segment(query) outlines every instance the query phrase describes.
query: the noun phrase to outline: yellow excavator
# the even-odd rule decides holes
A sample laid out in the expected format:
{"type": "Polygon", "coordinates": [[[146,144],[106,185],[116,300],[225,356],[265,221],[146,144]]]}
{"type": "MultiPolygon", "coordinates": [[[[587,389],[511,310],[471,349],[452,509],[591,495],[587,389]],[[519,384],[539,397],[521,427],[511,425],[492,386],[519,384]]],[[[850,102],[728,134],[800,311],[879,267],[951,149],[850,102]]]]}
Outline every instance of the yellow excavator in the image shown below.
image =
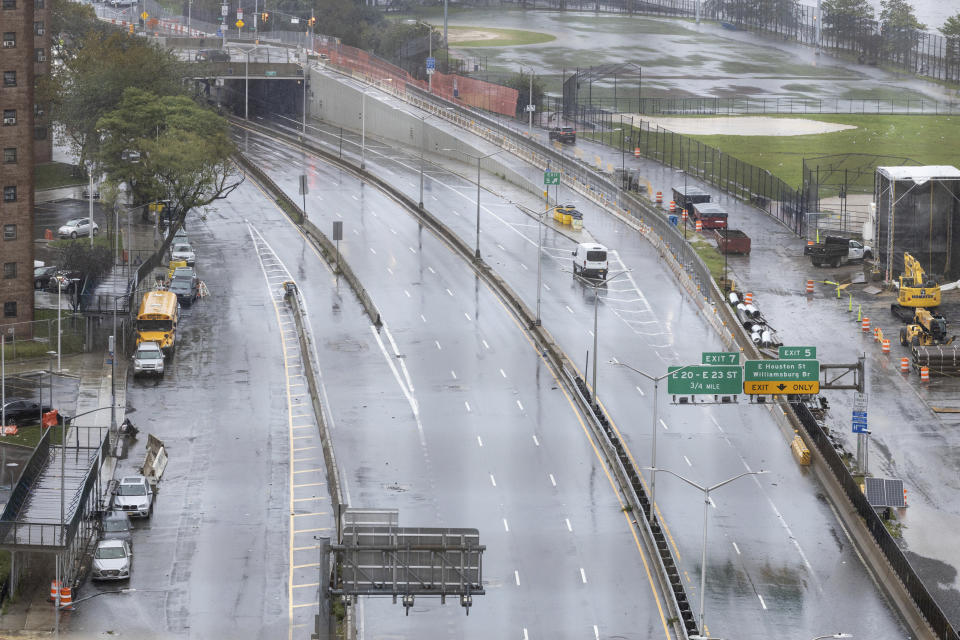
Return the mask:
{"type": "Polygon", "coordinates": [[[933,310],[941,304],[941,290],[939,284],[932,280],[925,279],[926,274],[917,260],[910,253],[904,253],[904,272],[899,278],[899,290],[896,304],[891,304],[891,310],[894,315],[907,322],[915,321],[915,311],[919,309],[933,310]]]}
{"type": "Polygon", "coordinates": [[[932,346],[951,344],[956,336],[947,336],[947,323],[945,317],[923,308],[918,308],[915,312],[913,323],[900,329],[900,343],[905,346],[932,346]]]}

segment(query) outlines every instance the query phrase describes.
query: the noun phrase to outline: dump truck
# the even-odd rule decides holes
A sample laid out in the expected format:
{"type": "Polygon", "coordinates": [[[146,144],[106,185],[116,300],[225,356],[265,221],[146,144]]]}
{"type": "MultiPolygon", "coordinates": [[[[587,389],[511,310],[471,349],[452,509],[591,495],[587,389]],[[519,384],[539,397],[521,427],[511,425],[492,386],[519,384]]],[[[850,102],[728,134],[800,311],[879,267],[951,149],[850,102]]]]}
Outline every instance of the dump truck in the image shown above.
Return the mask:
{"type": "Polygon", "coordinates": [[[840,236],[825,236],[823,242],[808,244],[804,250],[804,255],[809,255],[814,266],[830,266],[837,267],[843,264],[872,259],[873,255],[872,248],[856,240],[840,236]]]}

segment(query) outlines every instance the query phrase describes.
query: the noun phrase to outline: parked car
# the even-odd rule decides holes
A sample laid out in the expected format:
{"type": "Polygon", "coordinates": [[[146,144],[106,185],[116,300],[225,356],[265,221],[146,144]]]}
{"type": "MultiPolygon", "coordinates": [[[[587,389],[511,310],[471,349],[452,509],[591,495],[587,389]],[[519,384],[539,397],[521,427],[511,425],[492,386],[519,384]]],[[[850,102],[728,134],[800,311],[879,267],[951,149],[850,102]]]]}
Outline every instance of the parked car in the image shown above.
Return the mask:
{"type": "Polygon", "coordinates": [[[34,285],[35,289],[40,290],[45,289],[48,285],[53,275],[58,271],[58,267],[54,266],[43,266],[34,268],[34,285]]]}
{"type": "MultiPolygon", "coordinates": [[[[90,236],[90,219],[87,217],[83,218],[78,218],[70,220],[58,229],[58,236],[61,238],[76,238],[79,236],[90,236]]],[[[92,229],[93,236],[96,236],[99,230],[99,225],[94,221],[92,229]]]]}
{"type": "MultiPolygon", "coordinates": [[[[90,192],[88,188],[84,188],[82,194],[82,199],[86,200],[90,199],[90,192]]],[[[93,194],[93,199],[98,200],[102,197],[97,187],[95,187],[93,194]]]]}
{"type": "MultiPolygon", "coordinates": [[[[40,422],[41,406],[38,402],[32,400],[13,398],[8,398],[6,403],[3,407],[6,417],[6,425],[15,425],[34,424],[40,422]]],[[[45,406],[41,409],[43,413],[50,411],[50,406],[45,406]]]]}
{"type": "Polygon", "coordinates": [[[196,256],[194,251],[188,243],[184,242],[174,242],[171,254],[171,261],[185,261],[187,265],[192,267],[194,265],[196,256]]]}
{"type": "Polygon", "coordinates": [[[562,143],[576,143],[576,132],[574,128],[569,126],[565,126],[563,127],[555,127],[550,130],[548,134],[549,140],[552,141],[556,140],[562,143]]]}
{"type": "Polygon", "coordinates": [[[114,499],[115,508],[126,512],[132,517],[149,517],[152,513],[154,492],[148,481],[142,476],[123,476],[118,485],[114,499]]]}
{"type": "Polygon", "coordinates": [[[143,374],[150,374],[162,376],[164,373],[164,355],[158,343],[151,341],[146,341],[139,344],[133,358],[134,369],[133,372],[134,377],[143,374]]]}
{"type": "Polygon", "coordinates": [[[47,290],[54,293],[58,292],[63,293],[73,293],[83,278],[83,274],[78,271],[71,271],[59,270],[48,281],[47,286],[47,290]]]}
{"type": "Polygon", "coordinates": [[[179,266],[174,269],[171,275],[171,279],[178,277],[198,277],[195,267],[185,266],[179,266]]]}
{"type": "Polygon", "coordinates": [[[118,540],[125,541],[132,549],[132,525],[128,514],[120,511],[109,511],[103,517],[101,523],[103,540],[118,540]]]}
{"type": "Polygon", "coordinates": [[[179,303],[183,306],[189,307],[199,296],[199,279],[195,276],[182,275],[178,276],[176,274],[171,281],[168,290],[176,295],[179,303]]]}
{"type": "Polygon", "coordinates": [[[226,50],[220,49],[200,49],[195,56],[195,61],[226,62],[230,62],[230,55],[226,50]]]}
{"type": "Polygon", "coordinates": [[[176,231],[174,235],[173,244],[184,243],[188,243],[188,238],[186,230],[182,227],[176,231]]]}
{"type": "Polygon", "coordinates": [[[96,580],[124,580],[129,579],[132,561],[132,553],[128,542],[123,540],[103,540],[98,543],[93,557],[91,579],[96,580]]]}

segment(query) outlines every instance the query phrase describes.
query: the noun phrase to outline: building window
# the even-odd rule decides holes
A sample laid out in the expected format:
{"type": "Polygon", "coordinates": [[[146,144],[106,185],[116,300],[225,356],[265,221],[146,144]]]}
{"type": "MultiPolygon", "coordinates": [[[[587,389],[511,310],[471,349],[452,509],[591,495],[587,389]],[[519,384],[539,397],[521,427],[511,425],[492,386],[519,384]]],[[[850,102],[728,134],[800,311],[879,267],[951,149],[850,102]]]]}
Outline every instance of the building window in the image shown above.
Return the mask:
{"type": "Polygon", "coordinates": [[[6,224],[3,228],[3,239],[7,241],[12,240],[16,240],[17,236],[17,224],[6,224]]]}
{"type": "Polygon", "coordinates": [[[4,303],[4,317],[13,318],[17,317],[17,305],[16,301],[9,301],[4,303]]]}
{"type": "Polygon", "coordinates": [[[42,118],[45,112],[42,105],[38,103],[34,103],[34,114],[36,118],[42,118]]]}
{"type": "Polygon", "coordinates": [[[17,84],[16,71],[3,71],[3,85],[6,87],[15,87],[17,84]]]}
{"type": "Polygon", "coordinates": [[[35,62],[42,63],[46,61],[45,49],[41,48],[35,48],[35,62]]]}
{"type": "Polygon", "coordinates": [[[45,5],[45,0],[34,0],[35,8],[36,9],[44,9],[45,5]]]}
{"type": "Polygon", "coordinates": [[[17,199],[17,188],[14,184],[10,186],[3,186],[3,196],[4,202],[15,202],[17,199]]]}
{"type": "Polygon", "coordinates": [[[34,27],[35,35],[40,36],[44,36],[44,25],[43,21],[34,21],[34,27]]]}
{"type": "Polygon", "coordinates": [[[34,140],[46,140],[48,131],[47,127],[35,127],[34,136],[34,140]]]}
{"type": "Polygon", "coordinates": [[[12,164],[17,162],[17,147],[11,147],[9,148],[4,148],[3,153],[3,160],[5,164],[12,164]]]}
{"type": "Polygon", "coordinates": [[[3,32],[2,41],[2,46],[5,48],[11,48],[16,46],[16,32],[3,32]]]}
{"type": "Polygon", "coordinates": [[[16,0],[2,0],[2,8],[5,10],[9,10],[16,9],[16,0]]]}
{"type": "Polygon", "coordinates": [[[16,109],[3,109],[3,125],[7,126],[16,125],[16,109]]]}
{"type": "Polygon", "coordinates": [[[17,262],[8,262],[3,264],[3,279],[15,279],[17,274],[17,262]]]}

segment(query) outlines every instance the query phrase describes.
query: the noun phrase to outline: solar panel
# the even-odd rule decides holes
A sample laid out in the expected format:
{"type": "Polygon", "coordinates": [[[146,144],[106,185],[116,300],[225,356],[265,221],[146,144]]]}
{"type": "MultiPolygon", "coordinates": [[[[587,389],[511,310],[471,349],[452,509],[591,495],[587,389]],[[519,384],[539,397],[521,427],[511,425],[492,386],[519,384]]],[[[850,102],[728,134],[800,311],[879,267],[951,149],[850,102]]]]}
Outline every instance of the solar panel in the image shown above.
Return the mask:
{"type": "Polygon", "coordinates": [[[865,489],[866,497],[871,506],[876,508],[891,507],[901,508],[906,506],[904,498],[904,492],[902,480],[869,477],[865,479],[865,489]]]}

